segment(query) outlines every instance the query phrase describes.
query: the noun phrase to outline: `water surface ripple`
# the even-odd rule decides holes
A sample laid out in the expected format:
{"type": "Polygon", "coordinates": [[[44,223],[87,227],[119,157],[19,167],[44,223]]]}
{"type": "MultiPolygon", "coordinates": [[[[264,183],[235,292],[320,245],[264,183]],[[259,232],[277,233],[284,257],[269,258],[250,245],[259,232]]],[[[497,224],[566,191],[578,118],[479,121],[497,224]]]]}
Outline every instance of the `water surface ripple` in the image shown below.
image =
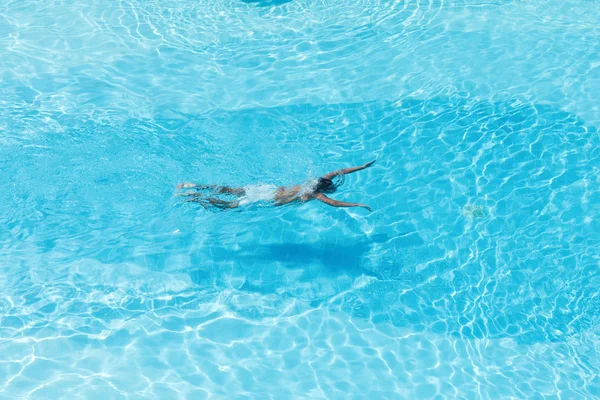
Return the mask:
{"type": "Polygon", "coordinates": [[[438,1],[243,1],[220,2],[6,2],[0,5],[0,297],[0,398],[490,398],[599,398],[600,264],[600,115],[595,94],[600,90],[600,24],[595,2],[438,1]],[[212,213],[174,197],[176,183],[187,181],[239,185],[258,183],[293,184],[344,166],[363,163],[377,156],[374,167],[347,177],[336,199],[369,203],[375,212],[330,208],[314,202],[302,206],[212,213]]]}

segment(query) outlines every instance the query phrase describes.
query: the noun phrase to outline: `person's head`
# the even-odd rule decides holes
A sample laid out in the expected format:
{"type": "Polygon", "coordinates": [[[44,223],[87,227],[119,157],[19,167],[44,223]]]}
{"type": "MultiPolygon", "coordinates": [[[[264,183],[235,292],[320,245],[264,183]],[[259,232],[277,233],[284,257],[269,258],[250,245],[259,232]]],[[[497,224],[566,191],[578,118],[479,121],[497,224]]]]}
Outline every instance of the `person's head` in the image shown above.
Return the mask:
{"type": "Polygon", "coordinates": [[[331,193],[335,192],[337,188],[333,181],[331,179],[323,178],[319,178],[315,187],[314,191],[317,193],[331,193]]]}

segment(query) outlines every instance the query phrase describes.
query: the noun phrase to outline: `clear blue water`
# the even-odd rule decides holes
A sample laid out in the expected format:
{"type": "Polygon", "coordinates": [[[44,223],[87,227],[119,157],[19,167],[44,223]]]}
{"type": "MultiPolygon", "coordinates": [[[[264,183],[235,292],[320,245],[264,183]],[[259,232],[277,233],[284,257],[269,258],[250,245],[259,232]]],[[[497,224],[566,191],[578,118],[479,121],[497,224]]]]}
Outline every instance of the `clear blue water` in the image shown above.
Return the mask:
{"type": "Polygon", "coordinates": [[[0,10],[0,398],[131,398],[240,398],[575,399],[600,397],[600,271],[600,103],[600,14],[595,1],[316,1],[3,1],[0,10]],[[343,167],[364,163],[375,156],[379,161],[371,168],[348,177],[337,199],[370,203],[375,212],[332,208],[313,202],[302,206],[212,213],[174,197],[176,183],[187,181],[240,185],[259,183],[290,184],[343,167]]]}

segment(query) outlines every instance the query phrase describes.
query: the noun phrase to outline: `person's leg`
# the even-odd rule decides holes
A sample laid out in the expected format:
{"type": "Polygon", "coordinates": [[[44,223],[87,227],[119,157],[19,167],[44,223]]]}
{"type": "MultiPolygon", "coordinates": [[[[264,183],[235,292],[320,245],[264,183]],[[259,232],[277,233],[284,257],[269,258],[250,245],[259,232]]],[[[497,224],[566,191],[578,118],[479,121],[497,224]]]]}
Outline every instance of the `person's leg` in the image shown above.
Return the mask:
{"type": "Polygon", "coordinates": [[[241,188],[235,188],[227,186],[218,186],[212,189],[217,193],[228,194],[232,194],[238,196],[242,196],[246,194],[245,189],[241,188]]]}
{"type": "Polygon", "coordinates": [[[190,183],[182,183],[177,186],[177,189],[192,188],[198,190],[202,190],[209,189],[217,193],[224,194],[231,194],[239,196],[243,196],[245,194],[245,190],[242,188],[235,188],[228,186],[209,185],[205,185],[190,183]]]}
{"type": "Polygon", "coordinates": [[[225,209],[229,209],[236,208],[240,205],[238,201],[226,201],[214,198],[207,198],[208,202],[212,205],[219,208],[225,209]]]}
{"type": "Polygon", "coordinates": [[[240,205],[238,201],[227,201],[219,199],[213,198],[193,198],[195,199],[186,200],[186,202],[195,202],[200,203],[205,209],[207,205],[215,206],[215,207],[223,209],[231,209],[236,208],[240,205]]]}
{"type": "Polygon", "coordinates": [[[174,196],[183,197],[196,197],[194,198],[202,197],[204,194],[200,192],[188,191],[187,192],[174,194],[176,195],[174,196]]]}

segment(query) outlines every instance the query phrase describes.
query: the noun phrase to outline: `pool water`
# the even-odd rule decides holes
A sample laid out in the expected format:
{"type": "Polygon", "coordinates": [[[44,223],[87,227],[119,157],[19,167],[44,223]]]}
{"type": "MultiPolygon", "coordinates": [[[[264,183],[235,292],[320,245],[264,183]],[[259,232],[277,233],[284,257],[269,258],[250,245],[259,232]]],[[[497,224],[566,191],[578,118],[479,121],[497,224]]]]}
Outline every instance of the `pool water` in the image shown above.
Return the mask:
{"type": "Polygon", "coordinates": [[[566,399],[600,398],[600,132],[600,14],[595,1],[315,1],[153,1],[8,1],[0,4],[0,370],[0,398],[185,399],[215,398],[566,399]],[[318,202],[278,208],[256,207],[216,213],[175,197],[177,183],[187,181],[238,186],[262,183],[288,185],[375,158],[375,166],[348,176],[334,198],[369,204],[374,210],[332,208],[318,202]]]}

